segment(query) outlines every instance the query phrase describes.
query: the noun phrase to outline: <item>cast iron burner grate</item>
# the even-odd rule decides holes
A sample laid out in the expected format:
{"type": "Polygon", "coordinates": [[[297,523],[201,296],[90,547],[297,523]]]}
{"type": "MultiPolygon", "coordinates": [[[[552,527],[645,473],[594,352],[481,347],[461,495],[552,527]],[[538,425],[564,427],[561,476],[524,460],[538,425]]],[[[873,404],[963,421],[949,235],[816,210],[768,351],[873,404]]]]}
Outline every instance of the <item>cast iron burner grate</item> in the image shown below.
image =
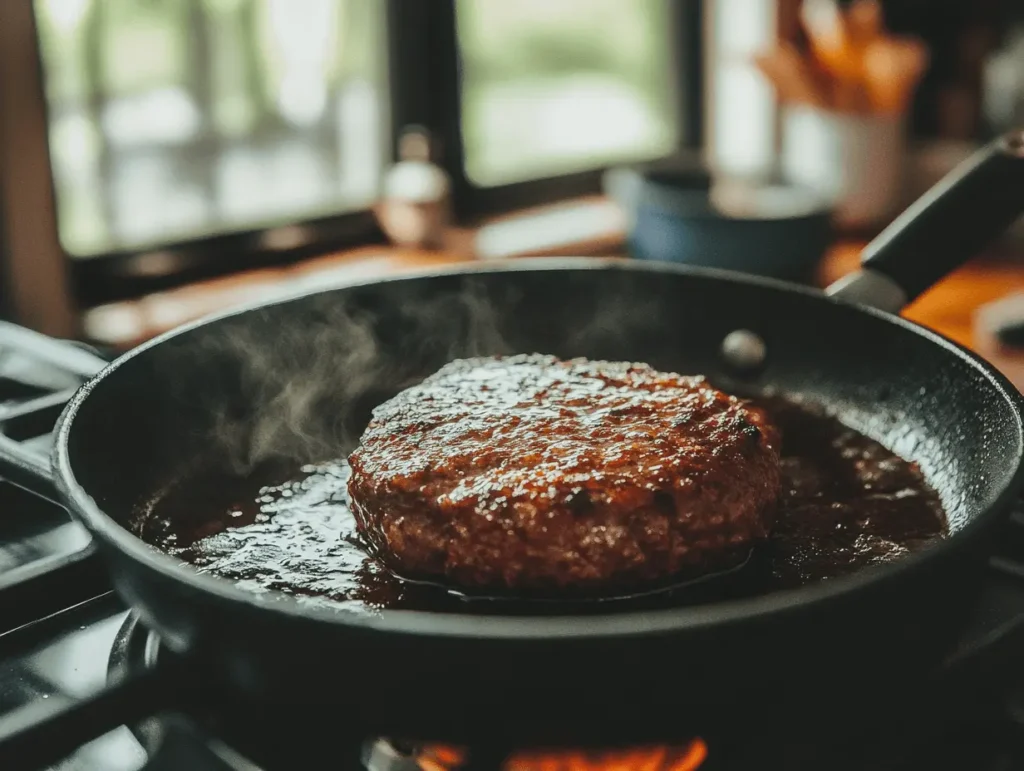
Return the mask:
{"type": "MultiPolygon", "coordinates": [[[[0,560],[0,634],[110,590],[109,581],[87,534],[63,509],[8,482],[0,482],[0,560]]],[[[77,360],[81,355],[75,347],[66,346],[6,322],[0,322],[0,442],[16,443],[45,459],[51,450],[51,433],[60,411],[89,374],[90,367],[77,360]]]]}

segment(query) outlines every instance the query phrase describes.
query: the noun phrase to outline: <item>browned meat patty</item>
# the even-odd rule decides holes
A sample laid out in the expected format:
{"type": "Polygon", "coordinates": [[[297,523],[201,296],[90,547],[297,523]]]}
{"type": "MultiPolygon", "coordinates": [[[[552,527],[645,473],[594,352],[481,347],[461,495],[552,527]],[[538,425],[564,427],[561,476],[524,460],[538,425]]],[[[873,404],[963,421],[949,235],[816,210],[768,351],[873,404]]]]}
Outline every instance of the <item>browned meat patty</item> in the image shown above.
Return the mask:
{"type": "Polygon", "coordinates": [[[600,590],[644,584],[691,571],[707,571],[727,566],[767,533],[780,486],[779,435],[762,410],[710,387],[703,378],[658,372],[645,364],[558,359],[538,355],[457,360],[377,408],[351,460],[349,489],[353,513],[372,550],[397,573],[407,577],[441,581],[471,590],[600,590]]]}

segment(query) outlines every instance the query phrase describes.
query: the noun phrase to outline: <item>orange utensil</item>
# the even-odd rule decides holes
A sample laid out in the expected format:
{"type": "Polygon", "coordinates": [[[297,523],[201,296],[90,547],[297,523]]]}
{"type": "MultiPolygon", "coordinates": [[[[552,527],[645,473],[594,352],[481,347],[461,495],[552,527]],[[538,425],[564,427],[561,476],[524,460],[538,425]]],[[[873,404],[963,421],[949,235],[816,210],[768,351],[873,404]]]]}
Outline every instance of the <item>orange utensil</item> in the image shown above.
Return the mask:
{"type": "Polygon", "coordinates": [[[855,47],[863,50],[871,41],[883,35],[883,18],[881,4],[876,0],[854,0],[848,7],[846,11],[846,26],[851,44],[855,47]]]}
{"type": "Polygon", "coordinates": [[[866,112],[870,107],[864,84],[862,54],[865,42],[880,29],[881,17],[869,1],[861,0],[855,19],[851,19],[844,15],[833,0],[805,0],[801,10],[801,20],[807,33],[813,55],[828,79],[828,99],[830,107],[840,112],[866,112]]]}
{"type": "Polygon", "coordinates": [[[868,44],[864,54],[865,83],[872,108],[877,111],[890,114],[898,113],[906,109],[915,88],[928,63],[929,58],[926,47],[921,41],[911,38],[879,38],[868,44]]]}
{"type": "Polygon", "coordinates": [[[782,41],[778,49],[778,57],[782,73],[796,85],[800,95],[799,100],[816,106],[825,106],[826,97],[818,83],[814,72],[811,66],[791,42],[782,41]]]}
{"type": "Polygon", "coordinates": [[[757,54],[752,58],[756,66],[772,85],[780,102],[790,103],[799,101],[799,93],[788,79],[782,74],[777,53],[773,52],[757,54]]]}
{"type": "Polygon", "coordinates": [[[857,67],[849,53],[849,35],[844,17],[834,0],[805,0],[801,9],[801,20],[807,33],[813,54],[827,72],[836,77],[850,78],[857,76],[857,67]]]}
{"type": "Polygon", "coordinates": [[[754,57],[755,64],[776,88],[781,101],[793,103],[804,103],[820,107],[825,105],[826,100],[806,63],[792,44],[783,41],[775,50],[754,57]]]}

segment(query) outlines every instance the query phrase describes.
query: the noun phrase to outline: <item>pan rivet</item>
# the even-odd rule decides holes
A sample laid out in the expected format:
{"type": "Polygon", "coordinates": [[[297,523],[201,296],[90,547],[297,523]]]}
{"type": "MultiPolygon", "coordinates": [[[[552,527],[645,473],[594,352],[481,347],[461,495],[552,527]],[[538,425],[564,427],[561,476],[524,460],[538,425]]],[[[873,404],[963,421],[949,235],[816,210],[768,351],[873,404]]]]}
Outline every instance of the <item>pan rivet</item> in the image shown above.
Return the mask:
{"type": "Polygon", "coordinates": [[[764,364],[767,354],[767,350],[764,340],[752,331],[746,330],[736,330],[727,335],[723,341],[721,348],[721,354],[729,365],[735,369],[748,372],[759,368],[764,364]]]}

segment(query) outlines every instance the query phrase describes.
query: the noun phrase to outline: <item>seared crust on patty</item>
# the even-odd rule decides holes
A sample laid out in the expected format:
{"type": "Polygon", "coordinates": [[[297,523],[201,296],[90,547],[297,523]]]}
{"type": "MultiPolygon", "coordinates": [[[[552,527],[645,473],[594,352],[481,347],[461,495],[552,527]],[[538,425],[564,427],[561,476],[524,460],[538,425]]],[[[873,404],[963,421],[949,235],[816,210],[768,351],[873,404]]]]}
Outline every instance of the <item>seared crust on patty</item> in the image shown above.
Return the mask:
{"type": "Polygon", "coordinates": [[[370,548],[389,568],[406,577],[443,582],[470,590],[611,590],[657,582],[681,574],[726,568],[767,534],[780,489],[779,434],[761,410],[709,386],[703,378],[659,372],[644,364],[558,359],[540,354],[458,360],[378,407],[351,459],[349,489],[353,513],[370,548]]]}

